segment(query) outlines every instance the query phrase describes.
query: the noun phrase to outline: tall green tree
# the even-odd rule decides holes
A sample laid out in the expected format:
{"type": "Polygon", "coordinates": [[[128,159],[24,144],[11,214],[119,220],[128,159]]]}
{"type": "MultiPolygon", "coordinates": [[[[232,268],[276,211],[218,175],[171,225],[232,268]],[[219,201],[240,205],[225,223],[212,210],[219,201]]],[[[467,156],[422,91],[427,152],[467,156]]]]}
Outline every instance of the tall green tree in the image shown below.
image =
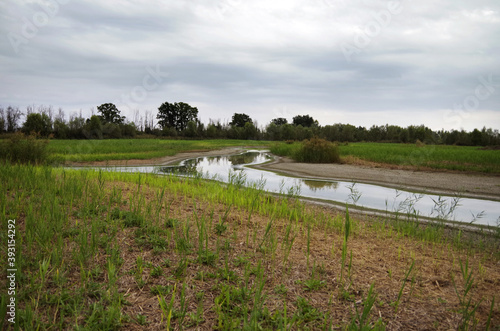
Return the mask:
{"type": "Polygon", "coordinates": [[[156,118],[159,120],[158,123],[163,129],[168,128],[172,128],[179,132],[187,128],[188,123],[191,121],[196,122],[198,119],[198,109],[189,105],[189,104],[181,102],[175,103],[164,102],[158,109],[158,113],[156,118]]]}
{"type": "Polygon", "coordinates": [[[272,120],[271,123],[275,124],[276,126],[280,126],[288,123],[287,119],[285,118],[276,118],[272,120]]]}
{"type": "Polygon", "coordinates": [[[298,115],[293,118],[293,125],[297,126],[300,125],[304,127],[310,127],[314,125],[318,126],[318,122],[315,120],[309,115],[298,115]]]}
{"type": "Polygon", "coordinates": [[[52,123],[49,116],[43,112],[42,114],[36,113],[32,113],[27,116],[26,120],[23,125],[22,130],[25,134],[29,134],[33,132],[39,133],[41,136],[46,137],[51,133],[52,129],[52,123]]]}
{"type": "Polygon", "coordinates": [[[234,113],[233,117],[232,115],[232,120],[229,124],[232,126],[241,127],[241,128],[245,127],[245,124],[248,123],[253,124],[253,122],[251,118],[246,114],[242,113],[234,113]]]}
{"type": "Polygon", "coordinates": [[[120,115],[120,112],[114,104],[110,103],[106,103],[97,107],[98,111],[99,114],[100,112],[100,118],[102,123],[104,124],[108,123],[121,124],[125,121],[125,117],[120,115]]]}
{"type": "Polygon", "coordinates": [[[83,133],[84,133],[87,139],[102,139],[103,137],[101,118],[98,116],[94,115],[87,119],[83,129],[83,133]]]}

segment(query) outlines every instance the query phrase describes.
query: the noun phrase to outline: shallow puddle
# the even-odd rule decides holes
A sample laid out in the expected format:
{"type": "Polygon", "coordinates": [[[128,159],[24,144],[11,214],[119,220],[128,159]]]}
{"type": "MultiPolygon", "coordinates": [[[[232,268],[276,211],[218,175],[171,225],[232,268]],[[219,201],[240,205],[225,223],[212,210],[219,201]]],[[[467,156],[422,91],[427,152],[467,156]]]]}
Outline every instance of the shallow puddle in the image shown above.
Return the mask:
{"type": "Polygon", "coordinates": [[[460,222],[497,226],[500,219],[500,202],[488,200],[435,195],[404,191],[377,185],[342,181],[305,179],[282,175],[273,172],[247,167],[252,165],[264,163],[272,159],[271,155],[264,151],[249,151],[243,154],[228,156],[202,157],[186,160],[175,166],[118,167],[108,168],[115,171],[142,172],[164,174],[173,174],[181,176],[198,176],[209,179],[213,179],[224,182],[244,182],[244,186],[255,185],[269,192],[294,195],[337,203],[353,205],[378,211],[422,216],[460,222]]]}

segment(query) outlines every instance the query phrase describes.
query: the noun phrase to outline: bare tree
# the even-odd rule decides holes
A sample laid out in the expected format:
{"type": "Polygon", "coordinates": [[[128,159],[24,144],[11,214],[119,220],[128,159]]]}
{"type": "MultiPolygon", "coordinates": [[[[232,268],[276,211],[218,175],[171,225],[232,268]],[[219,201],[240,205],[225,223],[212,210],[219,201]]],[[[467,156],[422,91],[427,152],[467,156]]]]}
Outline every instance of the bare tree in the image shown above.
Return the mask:
{"type": "Polygon", "coordinates": [[[3,107],[0,107],[0,133],[3,133],[5,129],[6,120],[5,115],[5,111],[3,107]]]}
{"type": "Polygon", "coordinates": [[[135,109],[134,112],[134,119],[133,121],[136,126],[139,127],[140,125],[139,119],[140,115],[140,111],[139,109],[135,109]]]}
{"type": "Polygon", "coordinates": [[[15,132],[18,128],[18,122],[23,114],[22,113],[19,109],[18,107],[8,106],[7,109],[6,117],[7,127],[7,132],[15,132]]]}
{"type": "Polygon", "coordinates": [[[44,105],[42,104],[37,107],[37,112],[40,114],[46,114],[46,109],[44,105]]]}
{"type": "Polygon", "coordinates": [[[35,106],[34,104],[32,105],[28,105],[26,108],[26,116],[28,116],[33,113],[35,112],[35,106]]]}
{"type": "Polygon", "coordinates": [[[46,108],[47,114],[51,122],[53,122],[53,120],[54,110],[52,105],[50,105],[46,108]]]}
{"type": "Polygon", "coordinates": [[[152,115],[151,111],[147,110],[145,112],[144,126],[144,130],[152,130],[153,128],[152,123],[153,119],[153,115],[152,115]],[[151,119],[151,126],[150,123],[150,117],[151,119]]]}
{"type": "MultiPolygon", "coordinates": [[[[52,105],[46,106],[42,104],[43,105],[38,106],[38,113],[47,115],[51,122],[53,121],[54,110],[52,105]]],[[[33,108],[34,110],[34,107],[33,108]]]]}
{"type": "Polygon", "coordinates": [[[64,124],[65,120],[65,115],[63,109],[60,107],[59,106],[58,113],[55,118],[56,121],[63,122],[64,124]]]}

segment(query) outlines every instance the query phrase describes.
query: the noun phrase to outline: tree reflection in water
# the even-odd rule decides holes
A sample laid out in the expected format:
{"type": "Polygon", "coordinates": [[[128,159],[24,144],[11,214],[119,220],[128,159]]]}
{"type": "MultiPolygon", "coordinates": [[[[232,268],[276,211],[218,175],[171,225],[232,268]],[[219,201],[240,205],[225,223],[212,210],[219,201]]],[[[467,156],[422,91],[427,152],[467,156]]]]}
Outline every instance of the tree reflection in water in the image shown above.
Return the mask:
{"type": "Polygon", "coordinates": [[[185,175],[194,176],[201,175],[198,170],[197,167],[200,162],[201,162],[202,158],[198,158],[196,159],[192,159],[184,161],[181,165],[176,166],[172,166],[160,167],[159,170],[160,173],[168,174],[181,175],[185,175]]]}
{"type": "Polygon", "coordinates": [[[311,191],[315,192],[327,189],[331,189],[336,190],[338,187],[339,183],[337,182],[326,181],[314,180],[303,180],[303,182],[311,191]]]}
{"type": "Polygon", "coordinates": [[[236,155],[229,156],[229,161],[234,165],[240,165],[253,163],[255,162],[257,158],[262,153],[258,152],[251,152],[247,153],[236,155]]]}

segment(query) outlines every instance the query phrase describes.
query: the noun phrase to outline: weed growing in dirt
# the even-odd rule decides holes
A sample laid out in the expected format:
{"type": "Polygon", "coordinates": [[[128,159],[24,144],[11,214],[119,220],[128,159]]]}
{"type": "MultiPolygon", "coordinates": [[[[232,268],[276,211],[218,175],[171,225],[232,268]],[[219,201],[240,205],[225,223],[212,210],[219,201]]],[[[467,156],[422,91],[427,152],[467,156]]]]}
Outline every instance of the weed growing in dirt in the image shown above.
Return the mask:
{"type": "MultiPolygon", "coordinates": [[[[456,329],[461,325],[481,329],[500,324],[498,299],[490,294],[500,290],[495,280],[500,272],[496,246],[489,246],[487,233],[483,234],[481,245],[462,234],[460,242],[443,234],[443,229],[399,220],[394,224],[380,217],[363,221],[348,209],[344,212],[304,204],[293,195],[269,196],[258,187],[244,188],[239,178],[226,185],[210,181],[163,176],[69,170],[27,165],[1,164],[0,181],[3,192],[0,196],[0,215],[3,220],[16,219],[18,324],[21,329],[188,329],[360,329],[390,327],[411,328],[416,318],[423,328],[456,329]],[[468,255],[466,262],[455,258],[468,255]]],[[[6,238],[6,222],[2,221],[0,235],[3,243],[6,238]]],[[[7,286],[5,269],[0,276],[0,286],[7,286]]],[[[5,311],[7,297],[2,293],[0,311],[5,311]]],[[[1,258],[6,259],[5,250],[0,250],[1,258]]]]}

